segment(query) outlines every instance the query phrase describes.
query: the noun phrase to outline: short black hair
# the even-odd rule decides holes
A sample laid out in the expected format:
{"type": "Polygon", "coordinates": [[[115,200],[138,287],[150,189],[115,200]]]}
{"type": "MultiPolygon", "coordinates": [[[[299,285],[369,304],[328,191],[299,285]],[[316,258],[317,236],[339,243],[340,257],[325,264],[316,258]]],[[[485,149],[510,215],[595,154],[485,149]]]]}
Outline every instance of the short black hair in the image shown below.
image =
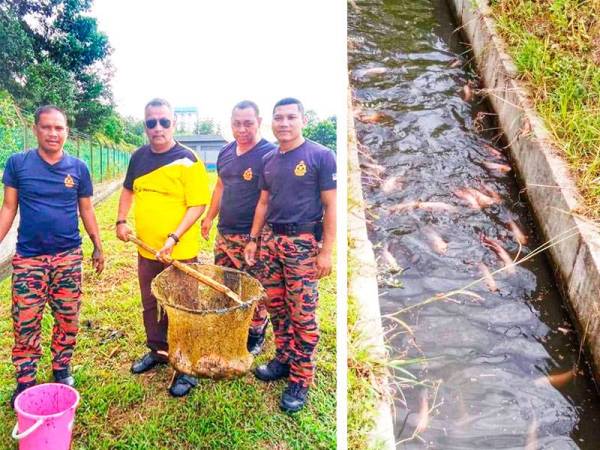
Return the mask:
{"type": "Polygon", "coordinates": [[[304,109],[303,105],[300,100],[291,97],[287,97],[278,101],[274,106],[273,109],[273,114],[275,113],[275,109],[280,106],[289,105],[293,105],[293,104],[297,105],[298,109],[303,116],[304,114],[304,109]]]}
{"type": "Polygon", "coordinates": [[[62,114],[65,119],[65,122],[67,122],[67,116],[64,110],[60,108],[57,106],[50,104],[46,105],[44,105],[38,108],[37,109],[34,114],[34,124],[38,126],[40,118],[41,115],[52,111],[56,111],[62,114]]]}
{"type": "Polygon", "coordinates": [[[259,109],[256,103],[252,101],[248,100],[243,100],[236,104],[232,110],[232,114],[237,109],[244,109],[251,108],[255,111],[256,115],[256,117],[259,117],[259,109]]]}
{"type": "Polygon", "coordinates": [[[159,107],[164,106],[168,108],[171,112],[173,112],[173,108],[172,108],[170,103],[166,100],[161,98],[154,98],[148,102],[144,108],[144,111],[151,107],[159,107]]]}

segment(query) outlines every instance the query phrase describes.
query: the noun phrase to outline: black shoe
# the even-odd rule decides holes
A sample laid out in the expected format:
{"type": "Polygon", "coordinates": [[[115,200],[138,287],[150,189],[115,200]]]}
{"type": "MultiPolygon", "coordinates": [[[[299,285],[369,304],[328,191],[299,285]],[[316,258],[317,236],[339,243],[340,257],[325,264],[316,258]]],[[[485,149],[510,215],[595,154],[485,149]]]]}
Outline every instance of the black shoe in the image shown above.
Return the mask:
{"type": "Polygon", "coordinates": [[[302,386],[302,384],[289,381],[288,386],[282,395],[280,405],[281,410],[287,413],[294,413],[300,411],[304,406],[307,400],[308,392],[309,388],[302,386]]]}
{"type": "Polygon", "coordinates": [[[274,381],[280,379],[289,377],[290,368],[289,364],[282,363],[276,359],[273,359],[267,363],[257,367],[254,371],[255,376],[259,379],[263,381],[274,381]]]}
{"type": "Polygon", "coordinates": [[[174,397],[182,397],[186,395],[190,392],[192,388],[196,386],[198,382],[196,377],[195,377],[181,373],[177,373],[174,380],[172,384],[169,388],[169,394],[174,397]]]}
{"type": "Polygon", "coordinates": [[[131,367],[131,372],[134,374],[140,374],[150,370],[156,366],[162,364],[166,364],[168,360],[164,357],[160,356],[155,353],[151,351],[146,354],[139,359],[134,362],[131,367]]]}
{"type": "Polygon", "coordinates": [[[11,397],[10,402],[11,408],[15,409],[14,408],[14,404],[17,396],[22,392],[31,387],[36,385],[36,381],[31,381],[33,382],[21,383],[17,383],[17,385],[11,397]]]}
{"type": "Polygon", "coordinates": [[[62,384],[73,387],[75,383],[75,381],[72,375],[71,376],[70,368],[66,368],[66,369],[57,370],[53,370],[54,382],[62,384]]]}
{"type": "Polygon", "coordinates": [[[257,356],[262,351],[265,340],[265,332],[259,333],[254,333],[250,331],[248,336],[247,345],[247,349],[252,355],[257,356]]]}

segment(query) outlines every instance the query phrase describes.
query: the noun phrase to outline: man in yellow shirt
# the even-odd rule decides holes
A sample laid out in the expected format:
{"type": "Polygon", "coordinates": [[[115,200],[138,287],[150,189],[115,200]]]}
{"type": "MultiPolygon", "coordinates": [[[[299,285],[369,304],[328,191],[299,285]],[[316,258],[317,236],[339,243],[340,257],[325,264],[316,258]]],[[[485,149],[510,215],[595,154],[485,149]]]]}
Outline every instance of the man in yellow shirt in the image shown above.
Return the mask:
{"type": "MultiPolygon", "coordinates": [[[[151,281],[167,266],[161,261],[164,255],[183,262],[195,262],[199,251],[200,228],[197,223],[210,199],[206,170],[200,158],[190,149],[176,142],[173,137],[175,126],[173,111],[169,103],[162,99],[153,99],[145,106],[145,129],[149,142],[135,151],[130,160],[119,203],[116,231],[119,239],[127,242],[131,229],[125,220],[135,198],[134,212],[137,237],[159,251],[155,255],[140,248],[138,255],[138,273],[143,309],[143,316],[149,352],[132,364],[131,371],[135,374],[144,373],[157,365],[168,363],[167,318],[165,314],[158,320],[157,302],[150,289],[151,281]]],[[[169,389],[170,394],[177,397],[186,395],[198,382],[194,377],[178,373],[169,389]]]]}

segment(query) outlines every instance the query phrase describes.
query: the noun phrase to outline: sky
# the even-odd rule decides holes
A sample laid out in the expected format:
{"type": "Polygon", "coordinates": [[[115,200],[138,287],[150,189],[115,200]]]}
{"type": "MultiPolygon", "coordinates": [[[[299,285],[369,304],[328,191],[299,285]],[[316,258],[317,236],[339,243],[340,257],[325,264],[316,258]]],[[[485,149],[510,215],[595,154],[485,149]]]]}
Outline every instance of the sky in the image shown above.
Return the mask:
{"type": "Polygon", "coordinates": [[[142,118],[144,105],[153,97],[165,97],[174,107],[197,106],[200,118],[213,118],[220,126],[226,139],[231,139],[229,120],[232,107],[241,100],[248,99],[257,102],[264,120],[261,130],[266,138],[271,138],[270,117],[274,103],[284,97],[295,97],[301,100],[307,110],[313,110],[322,118],[338,114],[345,105],[346,10],[344,0],[257,0],[253,1],[233,0],[208,1],[178,0],[95,0],[91,14],[98,19],[99,29],[107,34],[113,50],[111,60],[115,70],[112,85],[117,110],[123,115],[142,118]]]}

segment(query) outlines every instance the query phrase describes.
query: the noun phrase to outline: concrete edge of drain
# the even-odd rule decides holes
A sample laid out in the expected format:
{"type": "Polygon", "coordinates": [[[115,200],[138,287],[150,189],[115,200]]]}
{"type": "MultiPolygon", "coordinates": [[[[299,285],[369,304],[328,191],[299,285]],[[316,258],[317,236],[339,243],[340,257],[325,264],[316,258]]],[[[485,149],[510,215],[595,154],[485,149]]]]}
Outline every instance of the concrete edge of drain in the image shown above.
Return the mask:
{"type": "MultiPolygon", "coordinates": [[[[7,234],[0,247],[0,281],[9,276],[12,272],[11,262],[15,252],[17,236],[17,232],[20,218],[18,213],[11,228],[7,234]]],[[[94,206],[103,201],[122,186],[123,179],[118,179],[102,186],[100,191],[95,194],[92,199],[94,206]]]]}
{"type": "MultiPolygon", "coordinates": [[[[348,261],[356,264],[356,269],[348,281],[348,294],[357,300],[358,308],[358,314],[359,318],[355,326],[358,334],[364,338],[363,343],[374,358],[387,358],[383,335],[383,328],[381,320],[377,281],[376,277],[377,269],[372,245],[368,238],[364,212],[364,200],[362,189],[355,130],[353,124],[351,94],[348,90],[348,194],[350,201],[357,203],[348,205],[348,261]]],[[[369,434],[370,448],[395,449],[395,444],[392,411],[392,405],[384,398],[379,398],[377,406],[377,416],[375,420],[375,427],[369,434]]],[[[387,385],[387,380],[381,381],[387,385]]]]}
{"type": "Polygon", "coordinates": [[[600,389],[600,234],[587,223],[574,215],[582,203],[575,183],[560,150],[556,148],[542,120],[534,111],[522,84],[517,81],[515,64],[505,50],[506,46],[496,31],[495,25],[486,2],[469,0],[448,0],[464,34],[470,42],[478,69],[486,87],[491,93],[489,99],[496,113],[504,133],[510,143],[511,156],[516,165],[520,179],[526,191],[537,224],[546,241],[573,233],[573,237],[562,241],[549,250],[558,284],[568,303],[567,307],[575,319],[581,339],[586,338],[587,344],[586,349],[592,363],[596,387],[600,389]]]}

